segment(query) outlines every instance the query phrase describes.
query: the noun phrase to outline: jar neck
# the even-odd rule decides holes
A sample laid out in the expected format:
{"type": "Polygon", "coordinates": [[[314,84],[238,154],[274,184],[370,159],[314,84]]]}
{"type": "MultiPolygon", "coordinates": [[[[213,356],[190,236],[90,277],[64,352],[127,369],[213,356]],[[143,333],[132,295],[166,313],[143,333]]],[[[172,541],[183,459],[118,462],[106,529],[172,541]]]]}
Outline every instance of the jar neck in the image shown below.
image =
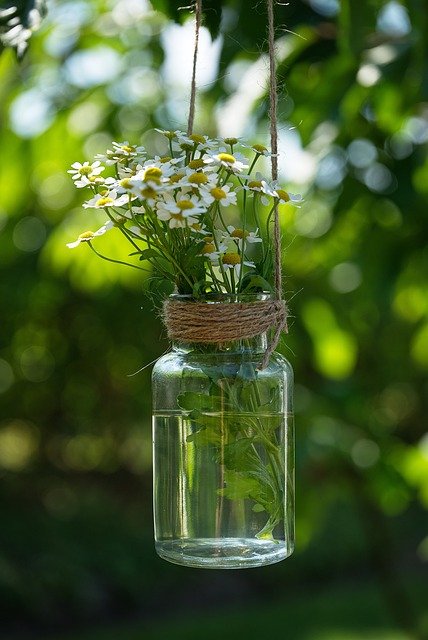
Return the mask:
{"type": "Polygon", "coordinates": [[[264,353],[269,345],[268,334],[265,332],[257,336],[240,340],[220,343],[200,343],[192,342],[186,343],[179,341],[173,341],[171,347],[174,352],[201,354],[241,353],[242,354],[249,353],[247,354],[264,353]]]}
{"type": "MultiPolygon", "coordinates": [[[[172,339],[172,350],[176,352],[188,353],[192,353],[200,355],[207,354],[236,353],[246,354],[264,353],[268,347],[270,335],[271,331],[264,331],[254,336],[247,338],[210,342],[199,341],[195,342],[185,342],[181,340],[172,339]]],[[[169,301],[189,304],[189,309],[194,302],[210,305],[233,305],[236,303],[249,303],[272,300],[272,296],[268,293],[254,294],[225,294],[211,293],[205,295],[200,299],[196,299],[191,296],[175,294],[169,297],[169,301]]],[[[211,335],[208,330],[207,335],[211,335]]]]}

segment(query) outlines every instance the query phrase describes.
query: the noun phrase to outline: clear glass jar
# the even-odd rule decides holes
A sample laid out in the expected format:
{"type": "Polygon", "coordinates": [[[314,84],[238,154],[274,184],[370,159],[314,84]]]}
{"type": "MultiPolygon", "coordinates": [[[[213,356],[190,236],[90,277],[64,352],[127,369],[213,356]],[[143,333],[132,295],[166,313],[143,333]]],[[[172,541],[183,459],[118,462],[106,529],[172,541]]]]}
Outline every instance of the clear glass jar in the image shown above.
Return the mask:
{"type": "Polygon", "coordinates": [[[291,366],[281,354],[273,353],[263,371],[258,369],[267,346],[267,335],[263,334],[254,338],[228,343],[216,344],[198,343],[173,345],[171,351],[157,361],[152,374],[153,403],[154,513],[155,542],[157,553],[164,559],[176,564],[205,568],[239,568],[263,566],[281,561],[292,553],[294,544],[294,432],[292,406],[293,374],[291,366]]]}

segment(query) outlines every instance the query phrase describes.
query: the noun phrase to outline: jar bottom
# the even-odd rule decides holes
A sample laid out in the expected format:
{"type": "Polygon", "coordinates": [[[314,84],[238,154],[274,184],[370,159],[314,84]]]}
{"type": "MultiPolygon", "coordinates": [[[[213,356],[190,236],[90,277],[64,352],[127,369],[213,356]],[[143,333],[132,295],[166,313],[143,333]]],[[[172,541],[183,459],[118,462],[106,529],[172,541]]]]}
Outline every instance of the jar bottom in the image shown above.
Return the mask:
{"type": "Polygon", "coordinates": [[[280,562],[290,556],[293,550],[283,541],[275,542],[251,538],[247,539],[229,538],[206,538],[166,541],[156,542],[156,551],[160,557],[172,563],[197,568],[231,569],[259,567],[280,562]]]}

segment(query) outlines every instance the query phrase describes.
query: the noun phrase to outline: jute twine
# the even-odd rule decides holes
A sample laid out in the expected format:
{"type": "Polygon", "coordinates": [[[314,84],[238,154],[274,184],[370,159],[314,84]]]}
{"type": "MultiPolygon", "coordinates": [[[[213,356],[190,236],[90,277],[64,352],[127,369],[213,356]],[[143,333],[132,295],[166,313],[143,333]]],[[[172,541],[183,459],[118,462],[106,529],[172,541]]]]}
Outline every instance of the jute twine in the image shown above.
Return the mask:
{"type": "Polygon", "coordinates": [[[172,300],[165,300],[163,318],[168,330],[168,334],[171,339],[187,342],[210,343],[220,343],[255,337],[279,324],[283,329],[286,322],[286,309],[283,301],[274,300],[247,302],[223,302],[217,303],[195,302],[183,302],[172,300]]]}
{"type": "MultiPolygon", "coordinates": [[[[287,332],[287,307],[282,298],[281,249],[280,229],[278,215],[278,208],[276,205],[274,212],[275,289],[275,299],[250,302],[228,302],[208,304],[204,302],[182,302],[175,300],[165,300],[163,310],[163,320],[170,339],[184,342],[207,343],[222,343],[254,337],[272,329],[274,333],[258,369],[264,369],[279,340],[282,331],[287,332]]],[[[274,21],[274,0],[266,0],[268,12],[268,30],[270,73],[270,121],[272,176],[274,182],[278,177],[277,151],[278,147],[277,122],[277,93],[274,21]]],[[[192,134],[195,109],[196,93],[196,71],[202,10],[202,0],[195,0],[195,40],[188,126],[188,135],[192,134]]]]}

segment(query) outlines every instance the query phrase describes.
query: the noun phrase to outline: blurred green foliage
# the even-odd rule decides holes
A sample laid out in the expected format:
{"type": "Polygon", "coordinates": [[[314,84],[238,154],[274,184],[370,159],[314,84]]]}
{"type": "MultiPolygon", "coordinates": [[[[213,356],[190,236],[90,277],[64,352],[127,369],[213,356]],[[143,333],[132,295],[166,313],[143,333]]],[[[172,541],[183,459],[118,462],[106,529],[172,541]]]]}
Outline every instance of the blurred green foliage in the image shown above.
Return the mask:
{"type": "MultiPolygon", "coordinates": [[[[167,344],[145,282],[133,272],[96,260],[84,245],[71,252],[64,246],[89,222],[66,171],[73,161],[89,160],[112,142],[128,139],[157,151],[153,127],[186,129],[193,26],[177,2],[139,0],[51,0],[47,16],[19,66],[11,49],[0,56],[0,441],[0,596],[4,633],[43,633],[47,630],[143,613],[173,593],[207,593],[212,574],[187,572],[155,559],[151,541],[150,470],[150,367],[132,375],[164,352],[167,344]]],[[[304,194],[305,204],[298,209],[282,208],[285,287],[293,319],[281,346],[296,372],[297,478],[297,551],[293,560],[237,578],[219,572],[212,606],[259,595],[280,600],[296,588],[352,580],[373,581],[381,590],[394,623],[416,637],[419,603],[411,588],[428,561],[428,382],[428,36],[428,8],[424,2],[306,0],[276,6],[280,123],[280,173],[285,187],[304,194]]],[[[207,27],[218,37],[212,47],[207,33],[200,55],[200,83],[195,130],[212,135],[240,135],[261,143],[268,142],[268,117],[265,6],[257,1],[205,2],[207,27]]],[[[325,636],[295,631],[296,639],[325,636]]]]}

